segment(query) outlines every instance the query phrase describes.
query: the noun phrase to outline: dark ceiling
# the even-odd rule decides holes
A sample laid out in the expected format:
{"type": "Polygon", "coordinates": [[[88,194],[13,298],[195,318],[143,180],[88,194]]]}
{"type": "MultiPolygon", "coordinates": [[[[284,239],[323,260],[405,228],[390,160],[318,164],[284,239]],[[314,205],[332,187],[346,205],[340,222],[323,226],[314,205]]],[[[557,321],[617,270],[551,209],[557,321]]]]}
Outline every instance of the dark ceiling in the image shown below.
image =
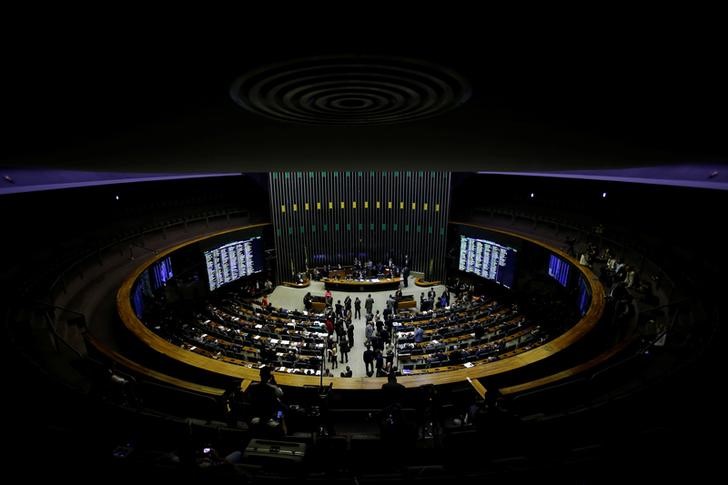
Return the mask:
{"type": "Polygon", "coordinates": [[[727,96],[718,43],[708,36],[688,37],[671,31],[641,38],[610,30],[588,35],[589,28],[553,41],[550,35],[525,37],[521,31],[492,35],[456,25],[443,29],[434,24],[416,31],[373,26],[348,28],[344,21],[333,31],[310,28],[277,28],[247,19],[246,27],[223,33],[183,28],[174,33],[139,33],[134,26],[85,28],[43,27],[15,38],[4,68],[5,145],[2,166],[137,171],[249,171],[299,167],[434,168],[469,171],[486,170],[545,170],[726,162],[728,151],[725,145],[727,96]],[[267,119],[244,110],[230,99],[229,88],[238,75],[273,62],[315,55],[387,55],[426,60],[454,70],[470,82],[472,97],[463,105],[437,117],[386,126],[304,126],[267,119]]]}

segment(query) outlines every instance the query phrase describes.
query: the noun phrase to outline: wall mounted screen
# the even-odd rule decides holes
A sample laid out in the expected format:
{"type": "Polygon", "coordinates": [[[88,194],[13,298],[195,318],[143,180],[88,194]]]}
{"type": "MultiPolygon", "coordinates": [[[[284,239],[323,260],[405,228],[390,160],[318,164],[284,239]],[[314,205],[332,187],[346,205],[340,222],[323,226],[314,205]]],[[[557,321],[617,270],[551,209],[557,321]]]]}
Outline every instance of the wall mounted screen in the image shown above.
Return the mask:
{"type": "Polygon", "coordinates": [[[144,288],[141,280],[138,280],[134,285],[132,292],[132,307],[136,315],[139,319],[143,319],[144,303],[144,293],[143,295],[144,288]]]}
{"type": "Polygon", "coordinates": [[[507,288],[511,288],[514,280],[517,251],[516,249],[487,240],[461,236],[459,267],[461,271],[470,272],[487,279],[493,280],[507,288]]]}
{"type": "Polygon", "coordinates": [[[249,239],[231,242],[214,249],[204,252],[210,291],[215,290],[223,285],[253,274],[262,272],[264,268],[264,252],[263,241],[260,236],[249,239]]]}
{"type": "Polygon", "coordinates": [[[142,272],[135,283],[131,293],[132,305],[136,315],[141,319],[143,314],[144,308],[145,298],[154,298],[154,292],[165,286],[170,279],[174,276],[171,259],[169,256],[158,261],[142,272]]]}
{"type": "Polygon", "coordinates": [[[554,255],[550,255],[548,269],[548,274],[557,281],[566,288],[568,281],[570,267],[569,263],[562,259],[554,255]]]}
{"type": "Polygon", "coordinates": [[[591,292],[589,286],[582,275],[578,280],[578,304],[581,314],[584,315],[588,309],[590,305],[591,299],[591,292]]]}
{"type": "Polygon", "coordinates": [[[161,287],[166,285],[167,281],[173,277],[171,258],[167,257],[150,266],[149,273],[153,290],[157,290],[161,287]]]}

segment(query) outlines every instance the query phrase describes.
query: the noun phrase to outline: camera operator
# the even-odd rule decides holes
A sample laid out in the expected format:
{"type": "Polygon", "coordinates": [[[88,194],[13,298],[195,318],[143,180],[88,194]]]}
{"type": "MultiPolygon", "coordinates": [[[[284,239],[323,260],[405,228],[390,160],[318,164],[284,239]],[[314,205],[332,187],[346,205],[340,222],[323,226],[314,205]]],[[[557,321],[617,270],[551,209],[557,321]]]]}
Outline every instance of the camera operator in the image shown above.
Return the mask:
{"type": "Polygon", "coordinates": [[[251,384],[248,390],[249,401],[251,405],[251,426],[256,427],[262,430],[276,431],[280,434],[286,434],[283,412],[285,407],[281,399],[283,396],[283,391],[276,383],[272,372],[272,368],[268,366],[264,366],[260,368],[260,382],[251,384]]]}

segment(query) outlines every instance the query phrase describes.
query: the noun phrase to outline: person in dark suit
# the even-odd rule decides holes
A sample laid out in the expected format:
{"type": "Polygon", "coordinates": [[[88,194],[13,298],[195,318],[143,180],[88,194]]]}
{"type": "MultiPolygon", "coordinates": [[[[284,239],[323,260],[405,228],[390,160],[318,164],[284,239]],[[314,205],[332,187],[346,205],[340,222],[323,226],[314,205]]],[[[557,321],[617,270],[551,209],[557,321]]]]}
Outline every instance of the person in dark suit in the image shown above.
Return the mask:
{"type": "Polygon", "coordinates": [[[337,300],[337,302],[335,306],[335,313],[337,317],[342,317],[343,315],[343,305],[342,305],[340,300],[337,300]]]}
{"type": "Polygon", "coordinates": [[[354,327],[353,323],[349,322],[348,321],[347,332],[347,336],[350,348],[354,346],[354,327]]]}
{"type": "Polygon", "coordinates": [[[373,309],[374,300],[371,295],[372,294],[369,294],[365,302],[365,307],[367,314],[371,314],[373,309]]]}
{"type": "Polygon", "coordinates": [[[405,387],[397,381],[395,372],[390,371],[387,383],[382,385],[382,390],[384,405],[380,417],[380,434],[384,444],[388,447],[392,446],[392,451],[402,444],[404,439],[408,435],[407,428],[402,411],[402,407],[404,399],[405,387]]]}
{"type": "Polygon", "coordinates": [[[348,363],[348,355],[350,348],[349,344],[347,340],[347,338],[344,334],[340,340],[340,344],[341,363],[348,363]]]}
{"type": "Polygon", "coordinates": [[[384,400],[385,405],[388,406],[396,404],[401,406],[404,400],[405,386],[397,382],[396,374],[393,370],[388,375],[388,382],[382,385],[384,400]]]}
{"type": "Polygon", "coordinates": [[[358,296],[357,296],[354,302],[354,318],[359,319],[361,318],[361,301],[358,296]]]}
{"type": "Polygon", "coordinates": [[[374,365],[373,365],[375,357],[375,353],[371,348],[371,346],[367,346],[367,348],[363,354],[363,359],[365,363],[366,371],[368,377],[372,376],[374,372],[374,365]]]}
{"type": "Polygon", "coordinates": [[[283,405],[281,399],[283,396],[283,391],[276,383],[272,372],[272,368],[268,366],[264,366],[260,368],[260,382],[251,384],[247,391],[249,401],[251,405],[251,426],[260,426],[269,431],[280,430],[285,434],[285,426],[283,422],[283,405]]]}

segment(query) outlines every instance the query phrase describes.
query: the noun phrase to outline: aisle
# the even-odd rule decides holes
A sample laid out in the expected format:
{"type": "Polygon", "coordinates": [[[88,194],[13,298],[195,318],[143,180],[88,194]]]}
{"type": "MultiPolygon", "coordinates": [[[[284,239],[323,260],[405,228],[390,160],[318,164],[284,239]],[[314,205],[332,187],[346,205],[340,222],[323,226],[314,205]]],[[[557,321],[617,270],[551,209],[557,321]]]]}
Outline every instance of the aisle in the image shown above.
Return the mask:
{"type": "MultiPolygon", "coordinates": [[[[349,353],[349,363],[339,363],[337,368],[332,370],[332,374],[338,377],[348,364],[352,370],[354,377],[366,377],[365,365],[363,359],[363,354],[366,349],[365,344],[365,303],[368,293],[356,292],[332,291],[334,306],[339,299],[343,303],[347,295],[352,298],[352,313],[354,307],[353,303],[357,296],[362,300],[362,319],[352,319],[355,328],[354,343],[349,353]]],[[[275,307],[282,307],[292,310],[304,310],[303,297],[309,291],[314,295],[323,295],[325,291],[323,282],[312,281],[310,287],[301,289],[282,286],[277,286],[269,297],[271,304],[275,307]]],[[[381,315],[386,307],[387,297],[395,291],[371,292],[374,302],[373,311],[374,315],[378,309],[381,315]]],[[[410,275],[408,288],[402,288],[404,295],[413,295],[419,303],[420,294],[429,290],[414,285],[414,277],[410,275]]],[[[444,289],[443,285],[434,286],[436,294],[440,295],[444,289]]],[[[331,364],[327,362],[327,369],[331,364]]]]}

